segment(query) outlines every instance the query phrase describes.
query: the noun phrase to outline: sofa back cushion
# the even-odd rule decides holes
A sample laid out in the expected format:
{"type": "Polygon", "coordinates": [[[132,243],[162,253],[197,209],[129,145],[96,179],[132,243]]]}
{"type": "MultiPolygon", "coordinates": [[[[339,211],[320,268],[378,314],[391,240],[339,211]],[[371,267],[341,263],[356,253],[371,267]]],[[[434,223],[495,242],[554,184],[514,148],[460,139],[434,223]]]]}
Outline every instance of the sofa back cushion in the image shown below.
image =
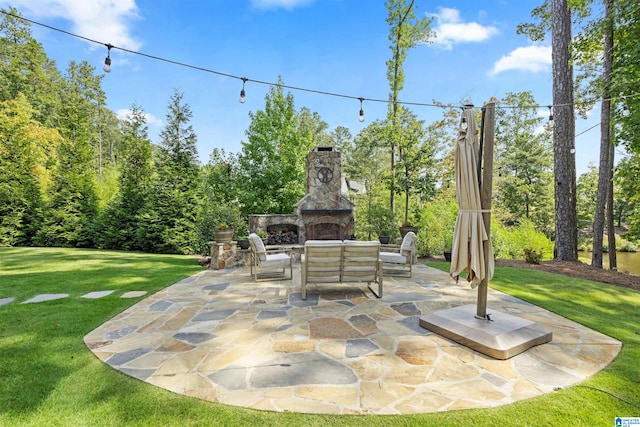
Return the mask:
{"type": "Polygon", "coordinates": [[[305,244],[304,262],[306,271],[306,281],[311,283],[334,282],[340,282],[342,265],[342,242],[338,240],[307,240],[305,244]]]}
{"type": "Polygon", "coordinates": [[[343,244],[343,266],[342,281],[347,282],[375,281],[377,276],[380,250],[380,245],[379,241],[356,241],[346,240],[343,244]]]}

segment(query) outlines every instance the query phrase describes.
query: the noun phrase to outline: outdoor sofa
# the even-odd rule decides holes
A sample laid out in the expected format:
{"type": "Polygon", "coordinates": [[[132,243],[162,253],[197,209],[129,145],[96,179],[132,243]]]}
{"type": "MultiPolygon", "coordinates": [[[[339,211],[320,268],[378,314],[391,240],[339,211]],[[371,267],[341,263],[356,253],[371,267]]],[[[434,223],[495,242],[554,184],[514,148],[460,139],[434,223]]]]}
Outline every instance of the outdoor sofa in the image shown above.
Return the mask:
{"type": "Polygon", "coordinates": [[[307,297],[307,285],[311,283],[318,284],[324,284],[352,282],[367,282],[367,286],[376,297],[381,298],[383,291],[382,263],[379,258],[380,252],[380,245],[379,241],[325,240],[307,240],[304,246],[304,253],[301,258],[301,296],[304,301],[307,297]],[[372,287],[372,283],[377,284],[377,292],[372,287]]]}

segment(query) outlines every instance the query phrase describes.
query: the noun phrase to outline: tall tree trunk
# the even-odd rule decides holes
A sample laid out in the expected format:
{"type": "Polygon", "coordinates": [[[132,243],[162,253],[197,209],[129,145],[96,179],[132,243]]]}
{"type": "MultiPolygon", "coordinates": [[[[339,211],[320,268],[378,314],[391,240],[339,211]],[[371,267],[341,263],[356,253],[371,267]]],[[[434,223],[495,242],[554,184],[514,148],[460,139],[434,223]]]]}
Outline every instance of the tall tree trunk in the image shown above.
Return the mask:
{"type": "Polygon", "coordinates": [[[609,262],[609,270],[617,270],[617,260],[615,234],[614,201],[614,185],[613,181],[614,169],[614,156],[615,148],[613,144],[609,144],[609,163],[608,167],[609,175],[608,174],[609,182],[608,190],[607,211],[608,248],[609,262]]]}
{"type": "Polygon", "coordinates": [[[612,71],[613,55],[613,28],[611,22],[611,0],[605,0],[605,21],[606,25],[604,35],[603,82],[604,80],[603,98],[601,106],[601,137],[597,195],[593,227],[593,244],[591,265],[598,268],[602,268],[603,264],[603,235],[605,219],[605,210],[611,184],[610,179],[611,171],[610,150],[611,141],[610,134],[611,130],[610,123],[611,104],[610,97],[610,87],[612,71]]]}
{"type": "MultiPolygon", "coordinates": [[[[400,67],[400,45],[404,16],[399,23],[394,55],[394,73],[392,85],[392,121],[394,133],[397,125],[398,115],[398,95],[399,91],[398,87],[398,83],[400,67]]],[[[395,153],[396,145],[392,135],[391,140],[391,155],[390,160],[391,174],[390,197],[390,212],[395,213],[395,153]]]]}
{"type": "Polygon", "coordinates": [[[572,261],[577,261],[576,177],[575,158],[575,132],[573,82],[573,71],[569,48],[572,36],[571,23],[571,13],[566,0],[552,0],[552,64],[553,86],[554,122],[553,136],[554,144],[555,206],[555,230],[556,234],[555,247],[555,258],[559,260],[572,261]]]}

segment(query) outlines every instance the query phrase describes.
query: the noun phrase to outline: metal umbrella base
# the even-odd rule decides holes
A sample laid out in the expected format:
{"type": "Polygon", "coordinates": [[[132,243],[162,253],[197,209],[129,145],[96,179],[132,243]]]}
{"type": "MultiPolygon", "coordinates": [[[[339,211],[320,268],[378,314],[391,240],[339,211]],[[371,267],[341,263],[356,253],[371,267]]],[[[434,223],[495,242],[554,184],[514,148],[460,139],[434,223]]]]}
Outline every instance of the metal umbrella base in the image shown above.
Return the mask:
{"type": "Polygon", "coordinates": [[[534,346],[552,341],[552,333],[543,326],[535,322],[500,312],[495,312],[487,316],[492,320],[476,318],[476,305],[465,305],[454,308],[438,311],[421,317],[419,321],[420,326],[467,347],[496,359],[507,359],[525,351],[534,346]]]}

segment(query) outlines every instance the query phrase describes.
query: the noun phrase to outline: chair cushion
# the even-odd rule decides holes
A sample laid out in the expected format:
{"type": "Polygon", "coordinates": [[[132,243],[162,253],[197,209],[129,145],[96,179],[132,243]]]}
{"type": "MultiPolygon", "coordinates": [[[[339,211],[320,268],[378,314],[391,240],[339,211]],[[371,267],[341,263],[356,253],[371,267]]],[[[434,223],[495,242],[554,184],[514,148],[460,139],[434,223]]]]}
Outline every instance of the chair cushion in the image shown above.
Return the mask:
{"type": "Polygon", "coordinates": [[[288,266],[290,263],[290,258],[288,254],[282,253],[275,253],[273,254],[266,255],[266,258],[260,262],[260,267],[265,267],[288,266]]]}
{"type": "Polygon", "coordinates": [[[388,263],[402,264],[406,264],[408,261],[407,262],[407,257],[398,253],[388,252],[380,252],[380,253],[379,257],[381,261],[388,263]]]}
{"type": "Polygon", "coordinates": [[[407,256],[409,251],[413,251],[413,253],[416,253],[416,236],[414,232],[408,232],[403,239],[400,250],[400,253],[407,256]]]}
{"type": "Polygon", "coordinates": [[[261,238],[256,234],[255,233],[251,233],[248,237],[252,244],[260,261],[264,261],[267,259],[266,256],[266,249],[261,238]]]}

